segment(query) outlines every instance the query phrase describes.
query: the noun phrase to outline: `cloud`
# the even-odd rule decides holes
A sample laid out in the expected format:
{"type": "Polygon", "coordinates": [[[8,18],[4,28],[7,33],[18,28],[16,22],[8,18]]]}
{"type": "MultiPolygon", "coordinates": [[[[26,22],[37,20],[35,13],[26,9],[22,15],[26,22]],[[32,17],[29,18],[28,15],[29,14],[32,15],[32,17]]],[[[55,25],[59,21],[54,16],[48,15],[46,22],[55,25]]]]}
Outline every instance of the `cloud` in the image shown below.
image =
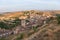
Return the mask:
{"type": "Polygon", "coordinates": [[[60,0],[0,0],[0,11],[6,11],[4,10],[9,11],[16,10],[29,9],[60,9],[60,0]]]}
{"type": "Polygon", "coordinates": [[[0,0],[0,5],[16,5],[21,4],[19,5],[23,4],[22,5],[26,4],[30,4],[33,3],[31,4],[36,3],[43,3],[41,4],[45,3],[46,5],[46,3],[51,4],[58,4],[60,2],[56,0],[0,0]]]}

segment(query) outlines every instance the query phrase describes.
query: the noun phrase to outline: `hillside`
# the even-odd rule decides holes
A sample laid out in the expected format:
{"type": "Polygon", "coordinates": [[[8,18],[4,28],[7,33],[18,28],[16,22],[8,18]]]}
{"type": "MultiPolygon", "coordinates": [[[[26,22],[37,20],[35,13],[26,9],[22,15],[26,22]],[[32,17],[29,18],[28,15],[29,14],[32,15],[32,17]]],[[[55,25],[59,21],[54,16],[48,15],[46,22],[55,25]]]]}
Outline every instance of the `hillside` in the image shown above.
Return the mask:
{"type": "Polygon", "coordinates": [[[43,28],[39,28],[41,29],[37,32],[31,35],[30,37],[26,38],[26,40],[60,40],[60,25],[56,24],[56,22],[51,22],[48,24],[43,26],[43,28]]]}
{"type": "Polygon", "coordinates": [[[3,14],[0,14],[0,40],[60,40],[60,34],[59,36],[60,32],[60,11],[55,11],[57,10],[51,11],[45,11],[33,10],[29,10],[27,11],[22,11],[18,12],[20,11],[16,12],[7,12],[3,14]]]}

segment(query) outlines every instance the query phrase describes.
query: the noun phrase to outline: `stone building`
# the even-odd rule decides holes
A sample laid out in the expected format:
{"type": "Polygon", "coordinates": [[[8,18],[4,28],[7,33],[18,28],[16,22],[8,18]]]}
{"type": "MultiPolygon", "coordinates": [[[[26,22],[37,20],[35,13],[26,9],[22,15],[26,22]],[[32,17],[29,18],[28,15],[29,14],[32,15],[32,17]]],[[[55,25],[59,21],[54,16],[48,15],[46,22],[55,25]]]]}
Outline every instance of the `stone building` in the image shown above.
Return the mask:
{"type": "Polygon", "coordinates": [[[22,16],[18,18],[21,19],[21,25],[22,27],[26,27],[26,20],[27,16],[22,16]]]}

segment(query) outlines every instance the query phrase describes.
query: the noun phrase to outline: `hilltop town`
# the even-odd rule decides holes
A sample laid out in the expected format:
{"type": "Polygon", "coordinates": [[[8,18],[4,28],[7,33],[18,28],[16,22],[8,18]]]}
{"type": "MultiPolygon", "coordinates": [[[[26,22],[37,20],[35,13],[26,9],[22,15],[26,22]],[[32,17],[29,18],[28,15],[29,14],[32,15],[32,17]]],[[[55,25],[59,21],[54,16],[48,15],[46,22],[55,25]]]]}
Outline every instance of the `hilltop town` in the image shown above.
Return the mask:
{"type": "Polygon", "coordinates": [[[60,22],[60,11],[58,10],[51,11],[47,11],[33,10],[27,10],[29,11],[25,11],[11,12],[6,12],[2,14],[0,14],[0,40],[60,40],[60,35],[59,36],[60,32],[59,29],[60,31],[60,24],[59,26],[60,22]],[[59,37],[57,37],[58,35],[59,37]]]}

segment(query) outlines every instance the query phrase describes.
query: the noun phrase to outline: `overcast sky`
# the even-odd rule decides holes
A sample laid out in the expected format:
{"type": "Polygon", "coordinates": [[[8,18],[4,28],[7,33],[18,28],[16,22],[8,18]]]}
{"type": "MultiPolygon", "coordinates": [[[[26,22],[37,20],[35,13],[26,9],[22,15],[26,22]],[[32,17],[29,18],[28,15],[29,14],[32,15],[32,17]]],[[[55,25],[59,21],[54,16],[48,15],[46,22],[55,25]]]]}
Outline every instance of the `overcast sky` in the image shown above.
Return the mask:
{"type": "Polygon", "coordinates": [[[0,12],[7,11],[13,11],[26,10],[32,9],[45,10],[60,10],[60,0],[0,0],[0,12]]]}

